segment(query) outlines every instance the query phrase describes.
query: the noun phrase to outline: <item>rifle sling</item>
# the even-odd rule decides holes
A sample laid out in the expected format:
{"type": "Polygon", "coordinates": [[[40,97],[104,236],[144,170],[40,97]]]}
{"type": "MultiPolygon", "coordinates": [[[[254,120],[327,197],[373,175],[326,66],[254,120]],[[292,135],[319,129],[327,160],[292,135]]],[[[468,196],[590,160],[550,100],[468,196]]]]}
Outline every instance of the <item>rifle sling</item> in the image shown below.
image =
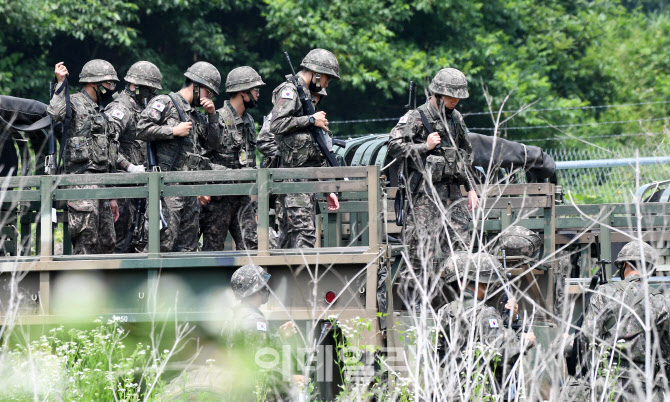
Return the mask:
{"type": "MultiPolygon", "coordinates": [[[[169,168],[169,171],[173,171],[176,161],[183,147],[184,137],[180,137],[178,146],[177,150],[174,155],[169,168]]],[[[176,109],[181,122],[187,122],[187,121],[180,107],[171,94],[167,94],[168,98],[169,97],[176,109]]]]}
{"type": "Polygon", "coordinates": [[[72,116],[71,102],[69,88],[68,79],[66,75],[60,88],[57,89],[54,93],[54,95],[59,94],[64,90],[64,95],[66,106],[65,113],[66,111],[65,118],[63,124],[63,132],[62,136],[61,147],[57,163],[57,173],[61,173],[63,168],[63,162],[64,151],[67,147],[69,139],[69,129],[72,116]]]}

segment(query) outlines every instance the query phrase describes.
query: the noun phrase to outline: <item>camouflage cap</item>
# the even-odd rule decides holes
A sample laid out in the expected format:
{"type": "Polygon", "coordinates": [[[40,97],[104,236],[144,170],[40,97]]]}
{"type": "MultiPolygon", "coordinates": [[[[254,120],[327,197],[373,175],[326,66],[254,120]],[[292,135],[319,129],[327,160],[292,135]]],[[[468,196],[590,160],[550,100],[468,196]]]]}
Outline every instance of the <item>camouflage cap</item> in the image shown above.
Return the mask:
{"type": "Polygon", "coordinates": [[[540,236],[531,230],[521,226],[514,225],[507,228],[501,232],[498,247],[499,250],[505,250],[506,256],[517,256],[534,257],[539,250],[542,244],[542,240],[540,236]]]}
{"type": "Polygon", "coordinates": [[[330,76],[339,80],[340,79],[339,70],[339,64],[337,59],[333,53],[324,49],[312,49],[301,62],[301,66],[312,71],[330,76]]]}
{"type": "Polygon", "coordinates": [[[225,85],[227,93],[239,92],[266,85],[257,71],[251,67],[247,66],[241,66],[243,67],[238,67],[230,71],[227,77],[225,85]]]}
{"type": "Polygon", "coordinates": [[[162,89],[161,83],[162,79],[162,75],[158,67],[149,61],[140,61],[133,64],[129,69],[124,79],[127,83],[131,83],[137,85],[145,86],[160,90],[162,89]]]}
{"type": "Polygon", "coordinates": [[[642,255],[644,255],[645,263],[652,268],[656,261],[656,253],[652,246],[643,242],[633,241],[628,243],[622,248],[617,257],[615,264],[618,269],[622,269],[624,262],[642,262],[642,255]]]}
{"type": "Polygon", "coordinates": [[[184,75],[185,76],[195,83],[202,85],[213,91],[214,93],[218,95],[221,81],[221,76],[217,68],[208,62],[200,61],[195,63],[190,67],[189,67],[184,75]]]}
{"type": "Polygon", "coordinates": [[[86,83],[94,83],[108,81],[119,81],[115,70],[111,63],[101,59],[89,60],[83,67],[79,75],[79,82],[86,83]]]}
{"type": "Polygon", "coordinates": [[[502,280],[503,268],[500,262],[491,254],[484,252],[470,253],[466,251],[457,251],[449,257],[446,264],[445,281],[450,282],[457,280],[462,281],[466,276],[468,281],[488,284],[498,282],[502,280]]]}
{"type": "Polygon", "coordinates": [[[257,292],[267,285],[270,276],[265,269],[258,265],[254,264],[247,264],[237,269],[233,274],[231,280],[231,286],[236,296],[240,299],[245,298],[257,292]]]}
{"type": "Polygon", "coordinates": [[[467,80],[464,74],[459,70],[452,68],[444,68],[436,74],[429,86],[429,90],[434,94],[447,96],[460,99],[465,99],[469,97],[467,85],[467,80]]]}

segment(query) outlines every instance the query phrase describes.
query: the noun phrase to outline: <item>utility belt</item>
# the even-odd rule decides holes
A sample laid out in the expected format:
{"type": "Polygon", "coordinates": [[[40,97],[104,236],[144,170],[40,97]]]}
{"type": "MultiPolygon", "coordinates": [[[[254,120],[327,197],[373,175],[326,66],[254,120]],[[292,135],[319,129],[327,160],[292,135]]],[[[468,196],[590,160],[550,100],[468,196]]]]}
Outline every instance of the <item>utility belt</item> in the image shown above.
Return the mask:
{"type": "Polygon", "coordinates": [[[118,141],[111,139],[105,134],[91,134],[88,136],[71,137],[67,142],[66,159],[66,171],[74,173],[82,169],[76,165],[84,166],[84,171],[91,162],[100,171],[108,171],[110,166],[114,166],[119,147],[118,141]]]}
{"type": "Polygon", "coordinates": [[[220,153],[211,155],[212,162],[222,165],[228,168],[234,169],[238,169],[255,166],[255,154],[251,152],[248,154],[244,148],[240,148],[238,149],[232,149],[225,153],[220,153]]]}
{"type": "Polygon", "coordinates": [[[296,132],[279,136],[278,140],[280,152],[281,162],[282,166],[295,167],[313,166],[320,165],[323,158],[323,154],[319,150],[310,133],[304,132],[296,132]]]}
{"type": "Polygon", "coordinates": [[[186,169],[184,170],[193,171],[208,170],[212,170],[211,162],[209,158],[203,156],[196,153],[187,152],[186,155],[185,165],[186,169]]]}
{"type": "Polygon", "coordinates": [[[461,183],[466,181],[467,177],[467,166],[466,161],[470,159],[468,153],[461,149],[457,148],[440,148],[439,154],[431,154],[427,156],[425,167],[425,178],[433,183],[448,182],[452,182],[461,183]]]}

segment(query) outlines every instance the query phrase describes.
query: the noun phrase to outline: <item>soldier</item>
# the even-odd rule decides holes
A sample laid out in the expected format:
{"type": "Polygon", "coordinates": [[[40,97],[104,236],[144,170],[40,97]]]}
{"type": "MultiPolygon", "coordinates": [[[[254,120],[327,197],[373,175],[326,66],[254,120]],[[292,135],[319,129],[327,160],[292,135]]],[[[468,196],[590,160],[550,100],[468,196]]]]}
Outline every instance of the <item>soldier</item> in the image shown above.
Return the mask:
{"type": "MultiPolygon", "coordinates": [[[[231,96],[218,111],[220,137],[207,137],[206,154],[213,162],[231,169],[254,168],[256,164],[255,152],[256,146],[256,132],[254,120],[247,111],[255,107],[257,103],[261,86],[265,85],[260,75],[251,67],[245,66],[233,69],[228,75],[226,81],[226,92],[231,96]]],[[[203,234],[203,251],[219,251],[224,249],[225,240],[229,230],[238,250],[257,249],[256,206],[248,195],[214,196],[209,204],[203,206],[200,219],[200,227],[203,234]]]]}
{"type": "MultiPolygon", "coordinates": [[[[444,363],[448,365],[457,364],[452,368],[462,373],[468,372],[467,365],[473,361],[478,345],[483,344],[482,355],[478,357],[477,367],[481,367],[482,372],[472,374],[471,378],[477,378],[480,382],[479,375],[484,376],[489,372],[488,367],[495,375],[498,386],[509,383],[510,369],[522,354],[534,346],[536,338],[533,332],[528,332],[521,335],[509,328],[504,327],[503,319],[498,311],[485,303],[492,294],[492,290],[504,280],[504,273],[501,264],[494,256],[484,252],[473,254],[463,251],[457,251],[446,262],[446,282],[451,283],[458,295],[457,299],[449,303],[439,310],[438,315],[441,321],[444,334],[443,346],[444,350],[444,363]],[[466,353],[472,353],[472,357],[465,356],[466,353]]],[[[517,305],[508,304],[506,307],[513,311],[517,309],[517,305]]],[[[489,388],[482,392],[491,392],[489,388]]],[[[483,394],[474,399],[481,399],[483,394]]]]}
{"type": "MultiPolygon", "coordinates": [[[[585,366],[587,375],[598,376],[595,381],[599,386],[594,390],[599,394],[604,392],[613,396],[615,400],[648,400],[648,394],[655,400],[663,400],[663,383],[667,386],[665,375],[665,364],[670,355],[670,314],[668,302],[660,291],[649,287],[643,278],[653,275],[656,257],[654,249],[648,244],[637,241],[626,243],[619,253],[615,262],[621,280],[609,282],[598,287],[596,293],[590,298],[581,330],[574,342],[564,349],[564,356],[573,363],[579,359],[575,353],[581,351],[583,358],[580,364],[585,366]],[[617,382],[614,390],[608,385],[603,384],[605,372],[610,372],[610,379],[617,382]],[[650,379],[653,383],[647,384],[650,379]]],[[[578,377],[582,370],[576,370],[578,377]]]]}
{"type": "MultiPolygon", "coordinates": [[[[236,269],[231,279],[231,286],[235,295],[240,301],[239,305],[235,308],[232,322],[233,326],[232,331],[236,340],[243,340],[244,344],[259,347],[267,344],[270,340],[268,333],[268,323],[259,307],[268,302],[270,293],[268,286],[270,275],[265,269],[255,264],[248,264],[236,269]]],[[[284,339],[295,335],[298,331],[291,320],[280,326],[278,335],[284,339]]]]}
{"type": "MultiPolygon", "coordinates": [[[[208,62],[195,62],[185,73],[186,80],[180,91],[157,96],[150,101],[146,109],[141,113],[137,126],[139,140],[152,142],[155,147],[158,167],[163,171],[201,170],[209,167],[209,161],[200,154],[200,142],[210,137],[219,137],[218,118],[212,97],[218,94],[221,78],[219,71],[208,62]],[[196,110],[195,106],[200,106],[209,114],[205,116],[196,110]]],[[[210,197],[201,196],[197,197],[164,197],[168,212],[168,229],[161,232],[161,251],[197,251],[198,245],[200,204],[206,204],[210,197]]]]}
{"type": "MultiPolygon", "coordinates": [[[[120,145],[118,157],[116,163],[118,169],[122,169],[130,173],[145,172],[144,164],[146,157],[146,143],[137,138],[137,124],[140,114],[150,99],[154,97],[156,91],[162,89],[161,82],[162,76],[157,66],[147,61],[139,61],[130,67],[124,79],[127,85],[125,89],[114,97],[114,100],[104,109],[109,122],[110,133],[119,140],[120,145]]],[[[116,238],[116,253],[124,253],[134,251],[130,246],[135,226],[139,224],[135,216],[139,199],[123,199],[118,202],[119,206],[120,218],[115,222],[116,238]]]]}
{"type": "Polygon", "coordinates": [[[428,274],[428,282],[433,281],[436,266],[453,251],[461,248],[468,243],[468,228],[470,217],[468,210],[473,211],[477,206],[478,198],[469,181],[472,150],[463,118],[459,112],[454,109],[460,100],[468,97],[467,82],[463,73],[453,68],[445,68],[438,72],[429,86],[430,96],[424,105],[405,114],[390,133],[389,153],[403,164],[408,180],[408,217],[403,228],[403,238],[407,248],[408,269],[414,269],[416,276],[406,269],[405,276],[409,303],[416,303],[417,295],[415,278],[420,283],[424,282],[424,275],[428,274]],[[461,195],[460,184],[467,190],[467,202],[461,195]],[[439,251],[444,255],[437,259],[439,251]]]}
{"type": "MultiPolygon", "coordinates": [[[[328,122],[325,112],[319,111],[310,116],[305,115],[294,84],[287,81],[276,88],[273,92],[273,100],[274,107],[269,117],[271,133],[278,137],[280,159],[280,167],[318,167],[325,166],[325,158],[315,145],[309,130],[310,126],[320,127],[328,132],[328,122]]],[[[315,225],[316,199],[314,194],[299,193],[282,195],[278,201],[281,205],[282,215],[280,221],[280,248],[314,248],[316,241],[315,225]]],[[[338,62],[334,54],[324,49],[312,49],[301,62],[302,71],[297,74],[297,78],[305,93],[314,100],[313,92],[318,92],[323,88],[327,88],[331,79],[340,79],[338,62]]],[[[339,209],[339,202],[336,194],[331,193],[326,196],[329,210],[333,211],[339,209]]]]}
{"type": "MultiPolygon", "coordinates": [[[[102,104],[111,97],[119,80],[113,66],[107,61],[96,59],[88,62],[83,66],[79,76],[79,82],[83,84],[82,90],[66,99],[63,82],[69,73],[63,62],[56,64],[55,69],[57,84],[56,90],[47,110],[54,121],[64,121],[67,113],[67,103],[70,102],[72,115],[69,131],[62,140],[64,170],[66,174],[85,174],[106,173],[115,170],[118,143],[108,128],[108,122],[101,108],[102,104]]],[[[110,253],[114,251],[115,236],[114,222],[119,216],[116,200],[72,200],[67,202],[68,208],[68,230],[72,242],[74,254],[89,254],[110,253]]],[[[92,189],[101,187],[96,185],[81,185],[72,188],[92,189]]]]}

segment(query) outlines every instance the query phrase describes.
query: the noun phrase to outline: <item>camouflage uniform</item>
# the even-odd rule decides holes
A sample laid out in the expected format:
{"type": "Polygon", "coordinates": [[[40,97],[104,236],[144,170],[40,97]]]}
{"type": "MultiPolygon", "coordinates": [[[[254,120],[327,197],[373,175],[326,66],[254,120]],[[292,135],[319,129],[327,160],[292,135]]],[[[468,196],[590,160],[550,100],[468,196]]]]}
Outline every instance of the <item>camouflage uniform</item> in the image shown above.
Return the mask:
{"type": "MultiPolygon", "coordinates": [[[[471,255],[464,251],[458,251],[446,261],[445,277],[446,282],[456,282],[456,288],[461,289],[459,298],[449,303],[439,310],[438,314],[440,318],[445,337],[442,343],[444,350],[446,364],[457,364],[460,372],[465,374],[466,357],[462,354],[474,349],[482,351],[481,360],[477,367],[488,365],[495,374],[498,385],[503,384],[503,380],[520,356],[533,346],[529,341],[521,341],[518,333],[503,326],[503,318],[495,308],[485,304],[485,300],[479,300],[474,292],[467,288],[468,283],[473,284],[478,283],[495,285],[504,280],[503,268],[498,260],[492,255],[482,252],[471,255]],[[474,325],[474,336],[470,338],[473,325],[474,325]]],[[[481,369],[482,373],[473,373],[473,376],[486,375],[489,370],[481,369]]],[[[484,395],[488,395],[491,390],[487,389],[484,395]]]]}
{"type": "MultiPolygon", "coordinates": [[[[159,95],[152,99],[145,110],[141,113],[137,126],[138,138],[152,143],[155,148],[157,165],[163,171],[201,170],[207,162],[201,155],[201,142],[210,137],[219,137],[218,116],[214,113],[204,116],[185,100],[179,92],[174,92],[169,95],[159,95]],[[185,118],[193,124],[191,131],[187,137],[174,137],[171,130],[181,122],[177,108],[178,106],[185,118]],[[171,97],[178,105],[173,104],[171,97]]],[[[195,197],[165,197],[167,212],[168,229],[161,232],[161,252],[177,251],[197,251],[198,245],[200,205],[195,197]]],[[[195,85],[202,85],[217,94],[220,83],[220,75],[214,66],[205,62],[197,62],[187,70],[186,77],[193,81],[195,85]]],[[[144,229],[148,234],[148,219],[144,229]]]]}
{"type": "MultiPolygon", "coordinates": [[[[132,65],[124,79],[127,83],[135,85],[135,92],[128,87],[122,92],[116,95],[114,100],[104,110],[108,118],[110,131],[120,143],[119,151],[116,163],[117,169],[127,170],[131,164],[138,166],[144,165],[146,157],[146,143],[138,138],[137,121],[148,99],[142,95],[162,89],[161,82],[162,77],[159,70],[154,64],[147,61],[141,61],[132,65]]],[[[134,251],[136,247],[125,247],[130,244],[134,234],[133,225],[141,224],[141,222],[134,222],[139,199],[117,199],[119,210],[119,219],[115,222],[116,240],[116,253],[124,253],[134,251]]]]}
{"type": "MultiPolygon", "coordinates": [[[[646,332],[644,328],[644,321],[648,313],[651,326],[651,340],[658,339],[659,350],[651,345],[652,361],[656,362],[654,370],[654,400],[662,400],[661,378],[664,374],[663,368],[670,356],[670,307],[665,296],[657,290],[646,287],[640,274],[630,274],[620,281],[614,281],[600,286],[590,299],[587,313],[584,319],[580,336],[583,345],[589,345],[598,354],[603,349],[613,353],[613,368],[618,371],[617,386],[615,392],[615,400],[622,398],[626,400],[644,399],[645,385],[646,332]],[[649,305],[644,300],[647,293],[649,305]]],[[[630,242],[621,250],[616,261],[617,267],[623,272],[623,263],[627,262],[634,266],[641,275],[652,273],[656,254],[649,244],[642,244],[646,264],[641,263],[640,242],[630,242]]],[[[593,362],[589,351],[584,351],[585,363],[590,373],[596,375],[599,371],[597,367],[592,367],[593,362]]],[[[572,351],[572,344],[565,348],[565,355],[568,359],[572,351]]],[[[596,356],[596,364],[605,364],[596,356]]],[[[595,389],[599,393],[604,391],[595,389]]]]}
{"type": "MultiPolygon", "coordinates": [[[[309,129],[311,116],[304,115],[302,106],[299,99],[296,86],[291,82],[287,81],[278,86],[273,92],[272,100],[274,107],[269,117],[270,123],[269,132],[273,133],[278,139],[280,162],[280,167],[321,167],[326,166],[326,160],[315,144],[309,129]]],[[[280,248],[314,248],[316,241],[315,225],[316,207],[316,194],[298,193],[278,196],[278,201],[281,205],[280,228],[280,248]]],[[[339,67],[336,57],[330,52],[323,49],[315,49],[310,51],[300,65],[304,68],[319,74],[324,74],[339,80],[339,67]]],[[[314,102],[316,102],[308,84],[298,74],[297,78],[305,93],[314,102]]]]}
{"type": "Polygon", "coordinates": [[[268,332],[268,323],[263,314],[259,309],[248,302],[245,299],[260,291],[265,292],[263,303],[267,301],[266,296],[270,294],[267,289],[267,284],[270,277],[266,270],[259,266],[254,264],[248,264],[237,269],[233,274],[231,281],[231,286],[236,296],[242,302],[234,309],[233,319],[228,328],[224,329],[228,337],[226,342],[229,346],[250,348],[254,351],[260,347],[267,345],[270,339],[268,332]]]}
{"type": "MultiPolygon", "coordinates": [[[[203,234],[203,251],[219,251],[224,249],[226,236],[229,230],[238,250],[257,249],[256,205],[247,194],[238,196],[214,196],[208,205],[203,206],[200,219],[200,227],[203,234]]],[[[254,168],[256,164],[255,152],[256,146],[256,133],[254,120],[246,110],[240,117],[229,101],[226,101],[223,107],[217,111],[219,119],[220,137],[209,137],[205,147],[207,151],[206,155],[215,163],[230,169],[254,168]]],[[[226,92],[232,94],[249,90],[265,85],[260,76],[252,67],[244,66],[232,70],[228,75],[226,82],[226,92]]]]}
{"type": "MultiPolygon", "coordinates": [[[[119,144],[111,131],[106,117],[96,102],[83,90],[70,97],[72,116],[67,141],[62,145],[65,150],[63,154],[64,168],[66,174],[89,174],[113,172],[119,144]]],[[[113,215],[109,200],[72,200],[67,202],[68,208],[68,229],[73,247],[73,254],[96,254],[113,252],[115,236],[113,215]]],[[[106,61],[97,59],[86,62],[78,78],[81,83],[100,83],[104,81],[119,81],[112,65],[106,61]]],[[[47,109],[47,111],[54,121],[64,121],[66,116],[66,99],[60,83],[47,109]]],[[[70,188],[93,189],[101,187],[96,185],[71,186],[70,188]]],[[[96,91],[101,91],[100,84],[96,91]]]]}
{"type": "MultiPolygon", "coordinates": [[[[449,114],[445,113],[447,128],[440,117],[440,113],[428,100],[424,105],[405,114],[391,132],[391,138],[389,142],[389,153],[395,158],[406,162],[408,178],[415,172],[423,172],[423,177],[415,193],[407,196],[411,198],[411,209],[403,229],[403,238],[408,249],[409,259],[413,268],[420,269],[424,263],[427,270],[434,270],[439,263],[436,259],[438,250],[446,257],[454,250],[459,249],[468,242],[468,230],[470,215],[467,209],[467,200],[461,196],[460,185],[464,185],[467,192],[471,188],[468,180],[439,179],[426,165],[427,158],[434,155],[441,156],[448,149],[458,148],[464,151],[467,158],[464,163],[468,169],[472,155],[472,147],[467,135],[467,131],[462,115],[455,109],[449,114]],[[420,111],[424,113],[434,132],[438,132],[442,138],[443,146],[428,152],[426,143],[429,133],[423,124],[420,111]]],[[[463,94],[462,89],[454,93],[448,85],[445,91],[444,70],[440,70],[429,87],[433,93],[463,98],[467,96],[467,88],[463,94]]]]}

